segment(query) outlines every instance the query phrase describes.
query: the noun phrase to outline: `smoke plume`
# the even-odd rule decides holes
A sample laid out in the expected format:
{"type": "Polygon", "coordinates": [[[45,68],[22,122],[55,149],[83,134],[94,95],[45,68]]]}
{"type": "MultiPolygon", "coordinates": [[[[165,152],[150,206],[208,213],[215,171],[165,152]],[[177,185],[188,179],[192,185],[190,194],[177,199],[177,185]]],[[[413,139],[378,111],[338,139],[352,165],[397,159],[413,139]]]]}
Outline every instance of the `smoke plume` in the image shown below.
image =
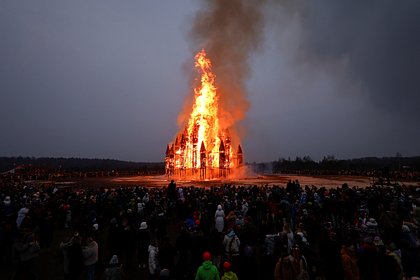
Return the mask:
{"type": "MultiPolygon", "coordinates": [[[[398,115],[409,119],[418,118],[420,114],[418,107],[420,99],[420,80],[418,76],[420,69],[420,1],[413,0],[401,1],[384,0],[380,1],[339,1],[335,0],[305,1],[278,0],[269,2],[280,8],[271,10],[276,18],[282,17],[285,22],[293,20],[298,21],[300,33],[299,44],[294,47],[301,59],[298,63],[310,63],[319,68],[323,67],[332,62],[345,61],[348,79],[353,83],[359,83],[361,91],[365,93],[375,107],[388,113],[398,115]]],[[[277,30],[284,32],[279,24],[277,30]]],[[[336,76],[333,70],[329,76],[336,76]]]]}
{"type": "Polygon", "coordinates": [[[228,128],[233,126],[244,117],[249,105],[246,95],[245,81],[250,76],[249,61],[250,54],[258,48],[262,41],[263,33],[263,17],[261,9],[264,1],[245,0],[208,0],[203,2],[203,7],[197,14],[194,19],[193,26],[190,34],[194,48],[197,50],[204,48],[212,62],[214,72],[216,76],[216,86],[220,97],[219,102],[220,122],[222,126],[228,128]]]}

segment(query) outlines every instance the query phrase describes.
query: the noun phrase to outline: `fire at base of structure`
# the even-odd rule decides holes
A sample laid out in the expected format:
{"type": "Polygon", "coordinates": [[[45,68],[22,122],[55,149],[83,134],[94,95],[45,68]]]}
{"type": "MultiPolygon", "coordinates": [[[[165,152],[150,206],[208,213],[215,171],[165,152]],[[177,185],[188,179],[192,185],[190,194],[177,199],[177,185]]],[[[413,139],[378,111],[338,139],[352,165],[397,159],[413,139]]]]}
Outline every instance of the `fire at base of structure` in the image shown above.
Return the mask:
{"type": "MultiPolygon", "coordinates": [[[[177,136],[175,142],[167,145],[165,161],[165,167],[166,175],[171,177],[188,178],[205,179],[224,178],[230,175],[233,170],[243,165],[243,153],[240,144],[235,151],[233,151],[230,135],[228,130],[226,129],[219,135],[218,139],[214,139],[211,143],[211,147],[206,147],[204,142],[199,143],[195,133],[188,135],[187,128],[184,132],[177,136]]],[[[198,131],[198,128],[193,130],[198,131]]]]}
{"type": "Polygon", "coordinates": [[[184,131],[177,136],[175,142],[167,146],[165,161],[166,167],[166,174],[169,176],[175,176],[193,178],[208,179],[226,177],[231,173],[232,168],[239,167],[243,164],[243,159],[242,150],[239,144],[235,154],[232,148],[232,143],[229,130],[222,127],[219,118],[220,113],[223,109],[219,107],[219,94],[215,85],[215,76],[211,70],[211,62],[203,49],[195,55],[195,67],[200,75],[199,83],[194,90],[194,95],[195,99],[189,119],[184,131]]]}

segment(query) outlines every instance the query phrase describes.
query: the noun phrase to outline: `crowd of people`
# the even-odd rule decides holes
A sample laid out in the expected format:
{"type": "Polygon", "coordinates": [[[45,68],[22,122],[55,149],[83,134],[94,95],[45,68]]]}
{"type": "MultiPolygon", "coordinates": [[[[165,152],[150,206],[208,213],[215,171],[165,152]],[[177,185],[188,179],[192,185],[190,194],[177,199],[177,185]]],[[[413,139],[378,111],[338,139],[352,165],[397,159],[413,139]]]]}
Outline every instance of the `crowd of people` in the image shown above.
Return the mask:
{"type": "Polygon", "coordinates": [[[375,186],[360,188],[345,185],[335,188],[301,186],[298,181],[290,182],[285,186],[239,186],[227,185],[207,187],[177,186],[174,181],[160,188],[137,187],[97,188],[63,188],[18,184],[8,184],[0,187],[0,265],[10,279],[40,279],[39,258],[55,259],[61,266],[47,268],[60,271],[61,279],[135,279],[146,276],[150,279],[386,279],[414,279],[420,275],[420,188],[375,186]]]}

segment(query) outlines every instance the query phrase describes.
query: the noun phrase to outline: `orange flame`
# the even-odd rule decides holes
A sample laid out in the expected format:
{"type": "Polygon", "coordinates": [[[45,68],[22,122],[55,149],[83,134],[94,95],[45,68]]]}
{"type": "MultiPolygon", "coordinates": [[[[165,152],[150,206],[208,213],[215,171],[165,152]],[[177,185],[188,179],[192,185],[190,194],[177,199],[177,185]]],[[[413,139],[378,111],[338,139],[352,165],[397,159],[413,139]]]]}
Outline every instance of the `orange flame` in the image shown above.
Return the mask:
{"type": "Polygon", "coordinates": [[[211,151],[212,159],[209,157],[209,163],[214,167],[218,167],[219,160],[218,153],[218,149],[220,144],[220,140],[218,137],[219,126],[218,117],[218,99],[216,87],[214,86],[215,76],[211,71],[211,63],[203,48],[195,57],[195,67],[201,74],[201,83],[198,87],[194,89],[195,97],[195,103],[189,120],[187,129],[188,133],[192,138],[190,142],[186,162],[192,164],[186,168],[194,167],[199,168],[202,163],[198,160],[200,157],[200,149],[203,142],[206,151],[211,151]]]}
{"type": "MultiPolygon", "coordinates": [[[[190,169],[195,170],[201,168],[230,168],[235,166],[229,132],[227,128],[221,128],[219,118],[219,95],[215,83],[216,76],[212,71],[212,65],[204,49],[196,54],[195,59],[195,67],[201,76],[199,85],[194,89],[194,102],[190,116],[184,131],[177,136],[175,142],[167,149],[167,171],[171,166],[176,169],[181,170],[190,169]]],[[[240,152],[242,157],[242,152],[239,147],[240,152]]],[[[237,163],[242,161],[242,158],[237,163]]]]}

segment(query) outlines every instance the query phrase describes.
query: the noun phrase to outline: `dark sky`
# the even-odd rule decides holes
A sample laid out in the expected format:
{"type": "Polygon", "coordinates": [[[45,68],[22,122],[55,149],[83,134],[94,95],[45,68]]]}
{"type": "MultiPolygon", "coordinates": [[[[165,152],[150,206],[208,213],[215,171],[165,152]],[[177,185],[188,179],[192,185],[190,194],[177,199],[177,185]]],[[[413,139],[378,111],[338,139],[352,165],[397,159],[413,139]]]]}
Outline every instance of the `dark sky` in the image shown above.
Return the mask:
{"type": "MultiPolygon", "coordinates": [[[[194,53],[202,47],[190,36],[196,14],[205,7],[198,1],[117,1],[113,0],[31,1],[0,1],[0,156],[49,156],[110,158],[139,161],[162,161],[167,144],[178,132],[177,119],[190,92],[194,53]]],[[[359,0],[349,1],[326,0],[314,1],[272,1],[259,6],[264,16],[264,24],[258,48],[247,59],[250,72],[245,82],[246,94],[250,106],[241,125],[244,135],[242,140],[246,161],[270,161],[281,157],[310,156],[317,160],[328,154],[343,158],[370,156],[392,156],[399,152],[404,156],[420,155],[420,1],[359,0]]]]}

